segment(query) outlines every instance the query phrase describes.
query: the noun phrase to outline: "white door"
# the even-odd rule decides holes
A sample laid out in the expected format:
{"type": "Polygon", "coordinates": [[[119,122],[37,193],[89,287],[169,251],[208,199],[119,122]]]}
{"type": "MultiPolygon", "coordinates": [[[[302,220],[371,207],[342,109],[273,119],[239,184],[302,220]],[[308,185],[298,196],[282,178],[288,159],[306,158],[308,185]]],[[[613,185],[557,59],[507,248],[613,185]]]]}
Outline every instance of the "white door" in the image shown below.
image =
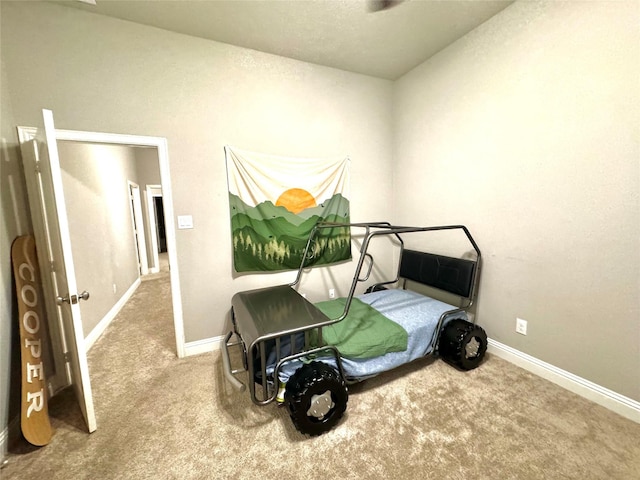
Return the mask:
{"type": "Polygon", "coordinates": [[[36,135],[36,149],[32,144],[26,144],[23,153],[30,206],[38,248],[38,254],[42,277],[54,293],[55,304],[47,309],[51,316],[51,309],[63,330],[63,341],[69,366],[70,380],[73,386],[89,432],[96,431],[96,421],[88,368],[79,302],[90,298],[87,292],[80,292],[76,284],[75,271],[72,255],[68,221],[62,184],[62,179],[52,112],[48,110],[43,110],[43,128],[38,128],[36,135]]]}
{"type": "Polygon", "coordinates": [[[144,224],[142,210],[140,190],[139,185],[138,185],[130,181],[128,183],[129,188],[131,211],[132,218],[133,234],[135,242],[135,247],[138,259],[139,271],[140,275],[148,275],[149,271],[146,244],[146,240],[144,230],[144,224]]]}
{"type": "Polygon", "coordinates": [[[45,367],[45,375],[49,398],[71,384],[71,376],[69,366],[66,360],[68,350],[61,319],[57,312],[58,308],[54,297],[50,292],[57,291],[57,279],[54,273],[55,267],[52,247],[47,227],[48,219],[56,214],[53,202],[45,203],[44,196],[40,192],[43,187],[39,170],[39,159],[38,142],[34,140],[28,140],[21,139],[21,150],[31,213],[31,218],[34,229],[40,275],[44,290],[43,301],[46,311],[47,322],[44,322],[49,342],[43,343],[43,355],[46,360],[45,367]]]}

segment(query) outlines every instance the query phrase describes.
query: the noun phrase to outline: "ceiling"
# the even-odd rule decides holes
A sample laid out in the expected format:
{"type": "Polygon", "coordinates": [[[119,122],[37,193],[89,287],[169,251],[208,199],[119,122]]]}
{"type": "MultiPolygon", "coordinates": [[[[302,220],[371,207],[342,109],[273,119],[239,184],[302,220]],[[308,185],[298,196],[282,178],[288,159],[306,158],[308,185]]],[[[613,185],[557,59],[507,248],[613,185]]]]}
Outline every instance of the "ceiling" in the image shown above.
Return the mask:
{"type": "Polygon", "coordinates": [[[499,12],[511,4],[514,0],[406,0],[402,1],[366,0],[148,0],[96,0],[96,6],[85,3],[93,0],[56,1],[71,7],[185,34],[353,72],[391,80],[395,80],[499,12]],[[390,8],[376,11],[370,9],[375,4],[393,4],[390,8]]]}

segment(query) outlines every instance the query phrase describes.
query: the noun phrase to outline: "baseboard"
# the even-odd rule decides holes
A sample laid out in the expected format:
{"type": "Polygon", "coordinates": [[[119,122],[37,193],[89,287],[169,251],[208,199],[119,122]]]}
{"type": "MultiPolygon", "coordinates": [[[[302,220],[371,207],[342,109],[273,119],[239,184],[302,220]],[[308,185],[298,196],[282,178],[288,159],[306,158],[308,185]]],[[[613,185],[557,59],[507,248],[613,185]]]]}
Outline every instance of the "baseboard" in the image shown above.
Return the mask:
{"type": "Polygon", "coordinates": [[[212,352],[220,348],[220,343],[224,338],[224,336],[219,336],[192,342],[185,343],[185,356],[190,356],[197,355],[205,353],[212,352]]]}
{"type": "Polygon", "coordinates": [[[85,338],[85,350],[88,352],[93,345],[102,334],[131,297],[141,283],[140,276],[121,297],[116,303],[85,338]]]}
{"type": "Polygon", "coordinates": [[[7,456],[9,446],[19,437],[20,433],[20,416],[16,416],[13,420],[9,422],[8,426],[0,433],[0,464],[7,456]]]}
{"type": "Polygon", "coordinates": [[[635,422],[640,424],[640,402],[634,400],[566,371],[489,338],[488,343],[488,352],[493,354],[533,373],[621,415],[635,422]]]}

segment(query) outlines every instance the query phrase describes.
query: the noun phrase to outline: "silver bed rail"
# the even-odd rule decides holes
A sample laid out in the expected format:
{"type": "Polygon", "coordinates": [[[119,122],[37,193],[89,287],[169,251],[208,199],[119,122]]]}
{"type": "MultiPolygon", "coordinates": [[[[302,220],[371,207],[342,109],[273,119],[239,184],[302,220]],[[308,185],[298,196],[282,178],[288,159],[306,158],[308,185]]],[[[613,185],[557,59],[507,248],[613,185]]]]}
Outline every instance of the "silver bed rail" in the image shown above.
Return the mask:
{"type": "MultiPolygon", "coordinates": [[[[393,235],[400,244],[400,259],[404,250],[404,242],[400,234],[442,231],[459,230],[463,232],[476,254],[476,263],[478,267],[481,263],[481,252],[476,242],[465,225],[448,225],[424,227],[420,227],[393,225],[387,222],[346,223],[328,222],[320,222],[314,226],[308,239],[296,278],[289,286],[295,287],[301,280],[302,274],[306,267],[306,259],[310,258],[316,236],[321,229],[341,227],[358,228],[364,229],[364,238],[360,251],[360,255],[355,270],[349,292],[346,296],[346,301],[343,315],[333,320],[337,322],[346,318],[357,286],[359,282],[367,281],[373,265],[373,257],[368,252],[369,245],[373,237],[393,235]],[[370,263],[365,279],[360,276],[366,259],[369,259],[370,263]]],[[[468,298],[468,304],[463,307],[468,309],[474,303],[477,293],[479,275],[478,268],[475,268],[471,284],[471,291],[468,298]]],[[[383,284],[392,284],[400,280],[400,264],[399,262],[395,279],[381,283],[383,284]]]]}
{"type": "Polygon", "coordinates": [[[232,370],[228,346],[237,346],[241,345],[241,340],[238,340],[230,344],[229,341],[234,334],[234,332],[230,330],[221,342],[222,357],[223,365],[223,371],[226,378],[233,387],[242,392],[246,390],[246,385],[237,379],[236,375],[247,371],[245,368],[232,370]]]}

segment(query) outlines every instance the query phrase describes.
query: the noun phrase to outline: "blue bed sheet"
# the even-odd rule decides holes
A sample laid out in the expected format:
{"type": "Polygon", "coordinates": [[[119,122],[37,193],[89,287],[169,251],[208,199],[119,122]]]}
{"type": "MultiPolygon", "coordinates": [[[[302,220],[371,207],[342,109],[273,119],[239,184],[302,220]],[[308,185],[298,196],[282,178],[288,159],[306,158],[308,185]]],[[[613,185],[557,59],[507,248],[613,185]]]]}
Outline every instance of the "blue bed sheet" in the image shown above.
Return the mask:
{"type": "MultiPolygon", "coordinates": [[[[466,313],[451,305],[421,294],[412,291],[400,289],[390,289],[359,295],[357,298],[373,307],[385,316],[403,327],[408,333],[408,339],[407,350],[400,352],[390,352],[382,356],[365,359],[359,359],[342,357],[342,364],[346,377],[350,380],[359,380],[382,373],[424,356],[430,352],[432,338],[440,317],[447,312],[444,323],[456,318],[467,319],[466,313]]],[[[290,361],[283,366],[279,376],[280,381],[286,383],[288,379],[300,366],[302,360],[290,361]]],[[[334,358],[321,358],[321,360],[336,366],[334,358]]],[[[274,366],[268,367],[268,373],[273,374],[274,366]]]]}

